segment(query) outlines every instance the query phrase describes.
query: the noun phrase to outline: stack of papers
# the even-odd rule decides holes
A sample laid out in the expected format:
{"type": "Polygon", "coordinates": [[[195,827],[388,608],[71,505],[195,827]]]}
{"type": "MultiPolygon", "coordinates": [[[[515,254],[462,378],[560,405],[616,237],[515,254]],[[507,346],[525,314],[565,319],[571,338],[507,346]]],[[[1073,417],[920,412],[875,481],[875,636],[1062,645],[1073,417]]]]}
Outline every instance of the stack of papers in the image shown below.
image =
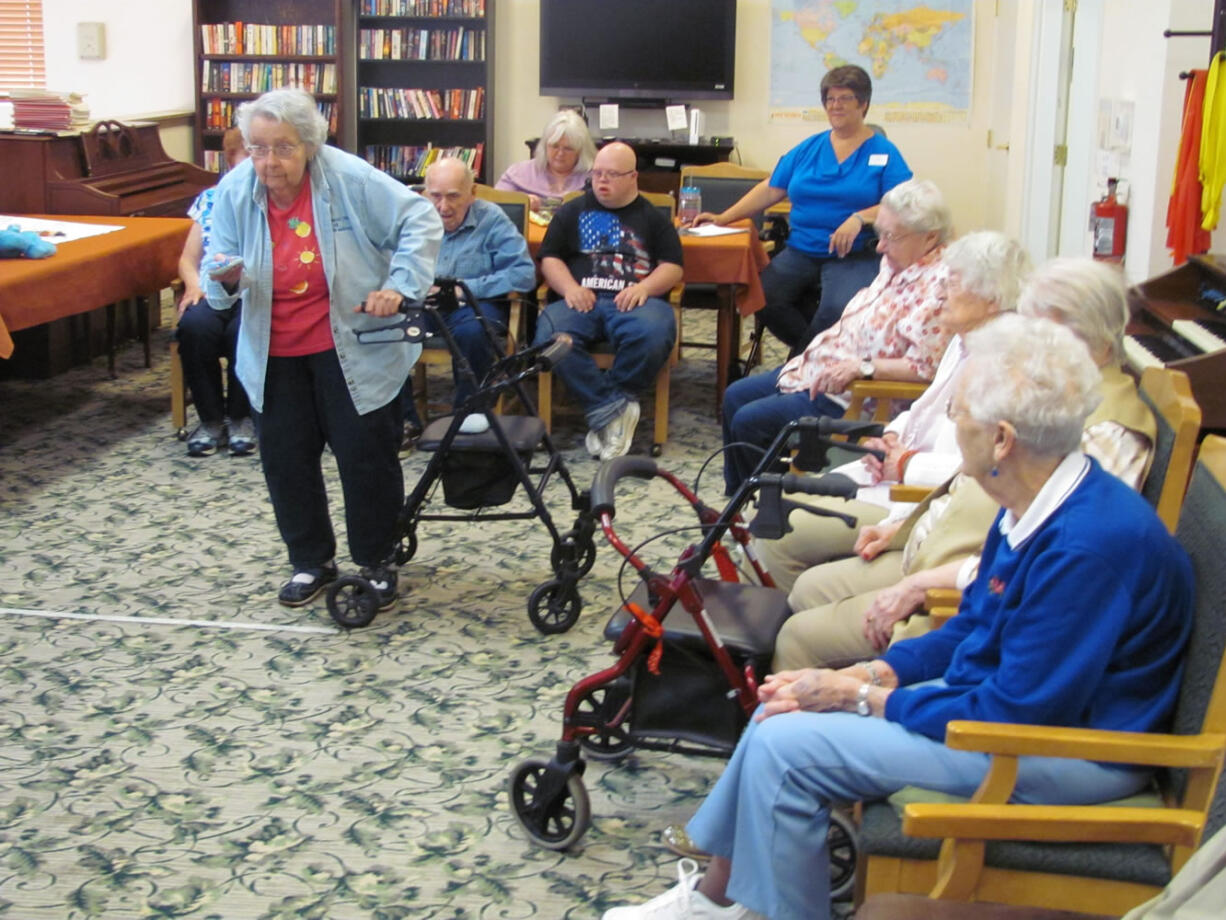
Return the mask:
{"type": "Polygon", "coordinates": [[[73,92],[59,92],[28,88],[17,88],[11,90],[9,95],[13,105],[14,128],[65,131],[81,130],[89,126],[89,110],[81,94],[73,92]]]}

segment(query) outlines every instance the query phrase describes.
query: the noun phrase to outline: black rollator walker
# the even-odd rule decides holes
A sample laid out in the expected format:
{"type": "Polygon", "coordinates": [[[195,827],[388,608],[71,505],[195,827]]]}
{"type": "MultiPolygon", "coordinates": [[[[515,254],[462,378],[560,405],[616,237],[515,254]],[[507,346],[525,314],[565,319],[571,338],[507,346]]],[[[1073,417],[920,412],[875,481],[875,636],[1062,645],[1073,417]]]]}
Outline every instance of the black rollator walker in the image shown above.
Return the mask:
{"type": "MultiPolygon", "coordinates": [[[[495,521],[541,519],[553,542],[550,559],[554,577],[538,586],[529,597],[528,612],[532,624],[543,633],[561,633],[576,623],[582,604],[576,585],[595,562],[594,524],[588,493],[579,491],[523,386],[525,380],[553,367],[570,349],[570,339],[563,337],[499,358],[483,380],[478,381],[444,319],[464,301],[470,305],[497,354],[497,333],[463,282],[439,278],[436,288],[422,303],[402,303],[403,318],[393,324],[356,333],[359,343],[421,342],[427,338],[426,315],[435,315],[438,334],[448,345],[457,374],[474,384],[474,392],[453,415],[444,416],[428,424],[417,445],[434,454],[403,506],[399,520],[399,542],[393,561],[402,566],[416,555],[418,523],[425,521],[495,521]],[[555,473],[566,486],[576,516],[572,528],[561,533],[542,496],[555,473]],[[502,394],[515,394],[525,411],[524,415],[499,415],[494,411],[502,394]],[[531,509],[492,512],[487,509],[509,504],[518,485],[522,485],[531,509]],[[445,504],[464,513],[424,512],[440,480],[445,504]],[[465,433],[476,420],[479,433],[465,433]]],[[[327,604],[334,621],[348,629],[371,623],[378,609],[378,594],[367,579],[347,574],[328,588],[327,604]]]]}
{"type": "MultiPolygon", "coordinates": [[[[758,681],[769,672],[777,633],[791,613],[786,600],[758,559],[749,536],[776,540],[792,529],[788,519],[793,509],[840,518],[851,528],[858,524],[854,516],[787,500],[787,493],[853,498],[859,486],[844,475],[808,476],[782,472],[790,449],[800,443],[792,464],[803,470],[822,470],[835,434],[854,438],[880,436],[882,425],[825,418],[804,418],[786,425],[753,471],[719,512],[704,505],[695,493],[649,458],[626,456],[604,463],[593,482],[590,505],[606,537],[636,572],[641,582],[615,612],[604,631],[618,659],[613,665],[574,684],[564,702],[562,737],[551,761],[529,760],[516,767],[509,780],[510,802],[519,823],[532,842],[549,849],[563,850],[579,840],[591,824],[590,802],[583,782],[584,756],[615,763],[639,748],[728,758],[757,703],[758,681]],[[651,568],[614,531],[615,487],[624,477],[664,479],[695,509],[703,540],[688,547],[667,575],[651,568]],[[750,565],[757,584],[741,581],[731,555],[721,542],[727,535],[750,565]],[[756,492],[759,512],[746,527],[740,513],[756,492]],[[714,564],[719,578],[701,577],[708,559],[714,564]],[[669,617],[678,603],[689,617],[669,617]]],[[[828,836],[833,898],[849,892],[854,876],[854,829],[845,817],[834,811],[828,836]]],[[[882,453],[850,443],[836,445],[856,453],[882,453]]]]}

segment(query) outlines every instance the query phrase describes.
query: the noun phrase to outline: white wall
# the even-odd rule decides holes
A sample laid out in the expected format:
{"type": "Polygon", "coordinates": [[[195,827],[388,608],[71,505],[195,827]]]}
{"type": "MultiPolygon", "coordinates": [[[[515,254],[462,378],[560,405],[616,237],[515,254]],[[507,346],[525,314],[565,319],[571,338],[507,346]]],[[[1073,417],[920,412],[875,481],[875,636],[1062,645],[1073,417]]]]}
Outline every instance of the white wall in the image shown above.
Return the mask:
{"type": "MultiPolygon", "coordinates": [[[[973,104],[969,124],[886,124],[889,137],[900,149],[917,175],[932,179],[945,191],[960,230],[980,229],[1003,213],[1004,187],[998,182],[989,183],[987,134],[992,115],[995,73],[996,11],[1000,4],[992,0],[975,0],[977,18],[973,104]]],[[[824,125],[779,125],[768,120],[769,72],[767,57],[771,30],[770,0],[738,0],[736,94],[732,101],[701,103],[707,118],[707,134],[734,136],[743,164],[769,170],[781,154],[824,125]]],[[[539,0],[497,0],[496,73],[495,175],[512,162],[526,157],[525,139],[537,136],[559,104],[579,101],[539,96],[539,0]]],[[[620,134],[651,137],[666,135],[663,111],[623,113],[620,134]]]]}
{"type": "Polygon", "coordinates": [[[130,118],[134,116],[194,110],[191,7],[191,0],[43,0],[45,30],[47,87],[53,90],[85,92],[92,118],[130,118]],[[105,26],[105,60],[78,60],[75,30],[78,22],[102,22],[105,26]]]}

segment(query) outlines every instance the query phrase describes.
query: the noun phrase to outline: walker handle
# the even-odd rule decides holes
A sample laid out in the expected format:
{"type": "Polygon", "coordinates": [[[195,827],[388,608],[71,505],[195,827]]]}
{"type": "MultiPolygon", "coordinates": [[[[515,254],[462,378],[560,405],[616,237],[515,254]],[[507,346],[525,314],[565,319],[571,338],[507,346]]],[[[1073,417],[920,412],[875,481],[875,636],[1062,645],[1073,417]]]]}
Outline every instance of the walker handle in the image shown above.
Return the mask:
{"type": "Polygon", "coordinates": [[[607,513],[611,521],[615,514],[614,492],[617,481],[627,475],[642,479],[652,479],[657,473],[658,468],[655,461],[648,457],[626,455],[615,458],[602,464],[594,479],[590,494],[592,513],[595,518],[607,513]]]}

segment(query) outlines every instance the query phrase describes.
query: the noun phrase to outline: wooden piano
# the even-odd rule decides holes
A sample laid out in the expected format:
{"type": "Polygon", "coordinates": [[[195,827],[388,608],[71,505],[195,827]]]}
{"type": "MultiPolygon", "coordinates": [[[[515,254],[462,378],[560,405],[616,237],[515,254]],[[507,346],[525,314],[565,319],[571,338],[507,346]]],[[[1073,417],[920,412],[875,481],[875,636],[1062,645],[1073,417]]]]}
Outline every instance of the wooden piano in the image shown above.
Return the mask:
{"type": "Polygon", "coordinates": [[[1226,431],[1226,255],[1193,255],[1184,265],[1137,285],[1130,293],[1133,315],[1124,341],[1127,363],[1138,372],[1151,365],[1166,366],[1184,371],[1189,378],[1193,393],[1203,412],[1202,428],[1207,430],[1226,431]]]}
{"type": "Polygon", "coordinates": [[[216,183],[218,175],[194,165],[170,159],[163,147],[155,123],[126,125],[115,121],[101,121],[84,134],[60,136],[0,133],[0,159],[8,176],[19,180],[0,183],[0,214],[82,214],[128,216],[186,216],[187,209],[200,191],[216,183]]]}

